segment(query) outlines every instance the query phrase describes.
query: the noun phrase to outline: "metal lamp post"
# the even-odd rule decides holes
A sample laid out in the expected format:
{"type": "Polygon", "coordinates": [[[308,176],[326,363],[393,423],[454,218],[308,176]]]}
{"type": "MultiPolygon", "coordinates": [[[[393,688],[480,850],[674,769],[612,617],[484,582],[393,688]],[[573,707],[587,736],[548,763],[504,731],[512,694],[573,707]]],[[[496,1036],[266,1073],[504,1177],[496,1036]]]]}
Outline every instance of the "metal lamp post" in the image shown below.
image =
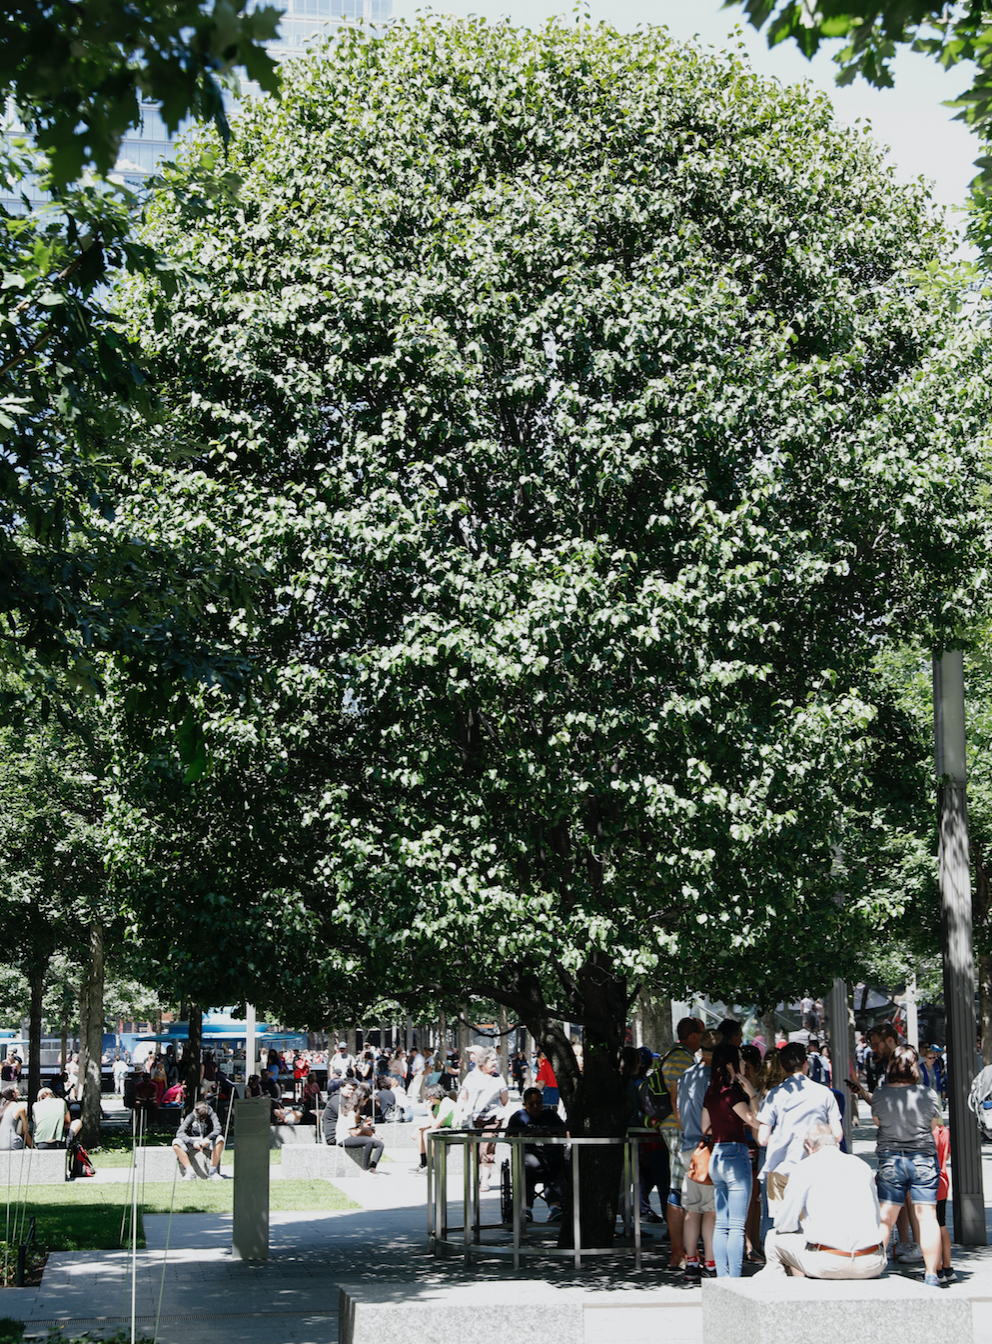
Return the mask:
{"type": "Polygon", "coordinates": [[[976,1037],[975,982],[972,937],[972,906],[967,821],[963,655],[959,649],[933,658],[933,685],[936,771],[939,783],[939,879],[941,892],[944,990],[947,1023],[949,1120],[953,1175],[953,1239],[961,1244],[983,1245],[987,1244],[979,1132],[966,1103],[974,1070],[976,1037]]]}

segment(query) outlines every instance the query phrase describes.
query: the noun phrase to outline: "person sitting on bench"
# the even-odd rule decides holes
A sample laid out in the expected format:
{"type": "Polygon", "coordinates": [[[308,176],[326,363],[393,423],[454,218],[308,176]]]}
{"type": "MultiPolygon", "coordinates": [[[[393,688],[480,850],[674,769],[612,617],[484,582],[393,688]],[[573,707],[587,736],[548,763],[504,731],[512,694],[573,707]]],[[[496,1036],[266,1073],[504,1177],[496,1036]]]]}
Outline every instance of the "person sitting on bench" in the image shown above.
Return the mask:
{"type": "Polygon", "coordinates": [[[35,1146],[40,1149],[65,1149],[67,1135],[78,1133],[82,1126],[81,1119],[73,1121],[67,1104],[64,1099],[56,1098],[51,1088],[46,1086],[40,1089],[33,1110],[34,1134],[35,1146]]]}
{"type": "Polygon", "coordinates": [[[210,1152],[209,1179],[221,1179],[220,1166],[224,1143],[219,1118],[212,1108],[205,1102],[199,1102],[181,1123],[172,1145],[183,1171],[183,1179],[197,1179],[197,1174],[190,1161],[190,1152],[210,1152]]]}
{"type": "Polygon", "coordinates": [[[827,1279],[869,1279],[879,1277],[886,1266],[879,1205],[874,1176],[868,1165],[855,1156],[842,1153],[831,1125],[819,1123],[809,1127],[803,1144],[807,1155],[791,1172],[773,1230],[767,1233],[764,1245],[766,1268],[754,1277],[784,1277],[790,1269],[793,1276],[827,1279]]]}

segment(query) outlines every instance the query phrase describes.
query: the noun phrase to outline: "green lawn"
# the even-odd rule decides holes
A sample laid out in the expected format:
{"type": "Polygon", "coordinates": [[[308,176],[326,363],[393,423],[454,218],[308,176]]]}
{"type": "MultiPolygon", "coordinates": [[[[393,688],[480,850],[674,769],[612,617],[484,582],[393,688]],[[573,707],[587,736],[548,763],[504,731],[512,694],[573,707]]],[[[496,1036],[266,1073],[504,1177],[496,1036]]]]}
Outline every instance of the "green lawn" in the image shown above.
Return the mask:
{"type": "MultiPolygon", "coordinates": [[[[131,1147],[126,1148],[93,1148],[88,1150],[96,1168],[126,1168],[131,1166],[132,1156],[131,1147]]],[[[222,1166],[227,1167],[233,1165],[235,1149],[231,1148],[225,1150],[222,1156],[222,1166]]],[[[270,1154],[270,1165],[281,1165],[281,1149],[271,1149],[270,1154]]],[[[153,1146],[169,1146],[164,1144],[160,1145],[153,1146]]]]}
{"type": "MultiPolygon", "coordinates": [[[[27,1203],[27,1215],[37,1218],[37,1244],[50,1251],[113,1249],[119,1248],[122,1217],[129,1203],[130,1187],[127,1183],[101,1185],[79,1182],[64,1185],[32,1187],[27,1203]]],[[[203,1213],[225,1213],[233,1211],[233,1182],[176,1182],[174,1193],[172,1183],[146,1183],[139,1191],[138,1245],[145,1246],[140,1213],[164,1214],[203,1213]]],[[[361,1207],[336,1187],[324,1181],[279,1181],[270,1185],[270,1210],[275,1211],[345,1211],[361,1207]]]]}

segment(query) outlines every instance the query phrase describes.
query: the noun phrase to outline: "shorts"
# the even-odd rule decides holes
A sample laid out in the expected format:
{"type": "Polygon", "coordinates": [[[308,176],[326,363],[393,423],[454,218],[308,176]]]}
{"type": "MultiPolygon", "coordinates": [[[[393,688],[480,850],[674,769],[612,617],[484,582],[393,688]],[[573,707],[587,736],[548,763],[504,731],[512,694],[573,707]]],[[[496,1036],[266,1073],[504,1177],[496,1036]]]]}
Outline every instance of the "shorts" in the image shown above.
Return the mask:
{"type": "Polygon", "coordinates": [[[194,1139],[190,1137],[177,1138],[173,1139],[173,1146],[181,1148],[187,1153],[192,1153],[198,1151],[208,1151],[213,1149],[216,1140],[207,1142],[205,1149],[201,1149],[199,1145],[204,1143],[205,1139],[194,1139]]]}
{"type": "Polygon", "coordinates": [[[879,1201],[902,1206],[908,1194],[915,1204],[936,1205],[939,1176],[936,1154],[919,1151],[913,1152],[884,1151],[878,1155],[877,1188],[879,1201]]]}
{"type": "Polygon", "coordinates": [[[670,1169],[670,1190],[676,1194],[681,1190],[687,1167],[688,1158],[683,1159],[682,1140],[682,1131],[677,1128],[670,1130],[662,1127],[661,1135],[669,1151],[670,1169]]]}
{"type": "Polygon", "coordinates": [[[715,1212],[715,1187],[711,1185],[705,1185],[690,1179],[687,1174],[684,1180],[682,1188],[682,1207],[685,1213],[706,1213],[715,1212]]]}
{"type": "Polygon", "coordinates": [[[947,1198],[936,1201],[936,1214],[938,1226],[942,1227],[946,1227],[946,1212],[947,1198]]]}

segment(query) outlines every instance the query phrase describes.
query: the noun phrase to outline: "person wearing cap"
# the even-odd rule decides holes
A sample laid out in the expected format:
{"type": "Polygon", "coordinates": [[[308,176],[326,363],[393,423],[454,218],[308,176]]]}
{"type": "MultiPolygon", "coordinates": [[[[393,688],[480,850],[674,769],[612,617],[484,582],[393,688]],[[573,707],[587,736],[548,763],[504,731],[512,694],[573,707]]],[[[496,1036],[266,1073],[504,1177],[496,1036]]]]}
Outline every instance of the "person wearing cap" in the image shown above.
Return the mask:
{"type": "Polygon", "coordinates": [[[349,1053],[347,1042],[341,1041],[337,1045],[336,1052],[331,1058],[328,1065],[329,1075],[339,1077],[343,1077],[347,1075],[349,1069],[354,1069],[356,1059],[349,1053]]]}

